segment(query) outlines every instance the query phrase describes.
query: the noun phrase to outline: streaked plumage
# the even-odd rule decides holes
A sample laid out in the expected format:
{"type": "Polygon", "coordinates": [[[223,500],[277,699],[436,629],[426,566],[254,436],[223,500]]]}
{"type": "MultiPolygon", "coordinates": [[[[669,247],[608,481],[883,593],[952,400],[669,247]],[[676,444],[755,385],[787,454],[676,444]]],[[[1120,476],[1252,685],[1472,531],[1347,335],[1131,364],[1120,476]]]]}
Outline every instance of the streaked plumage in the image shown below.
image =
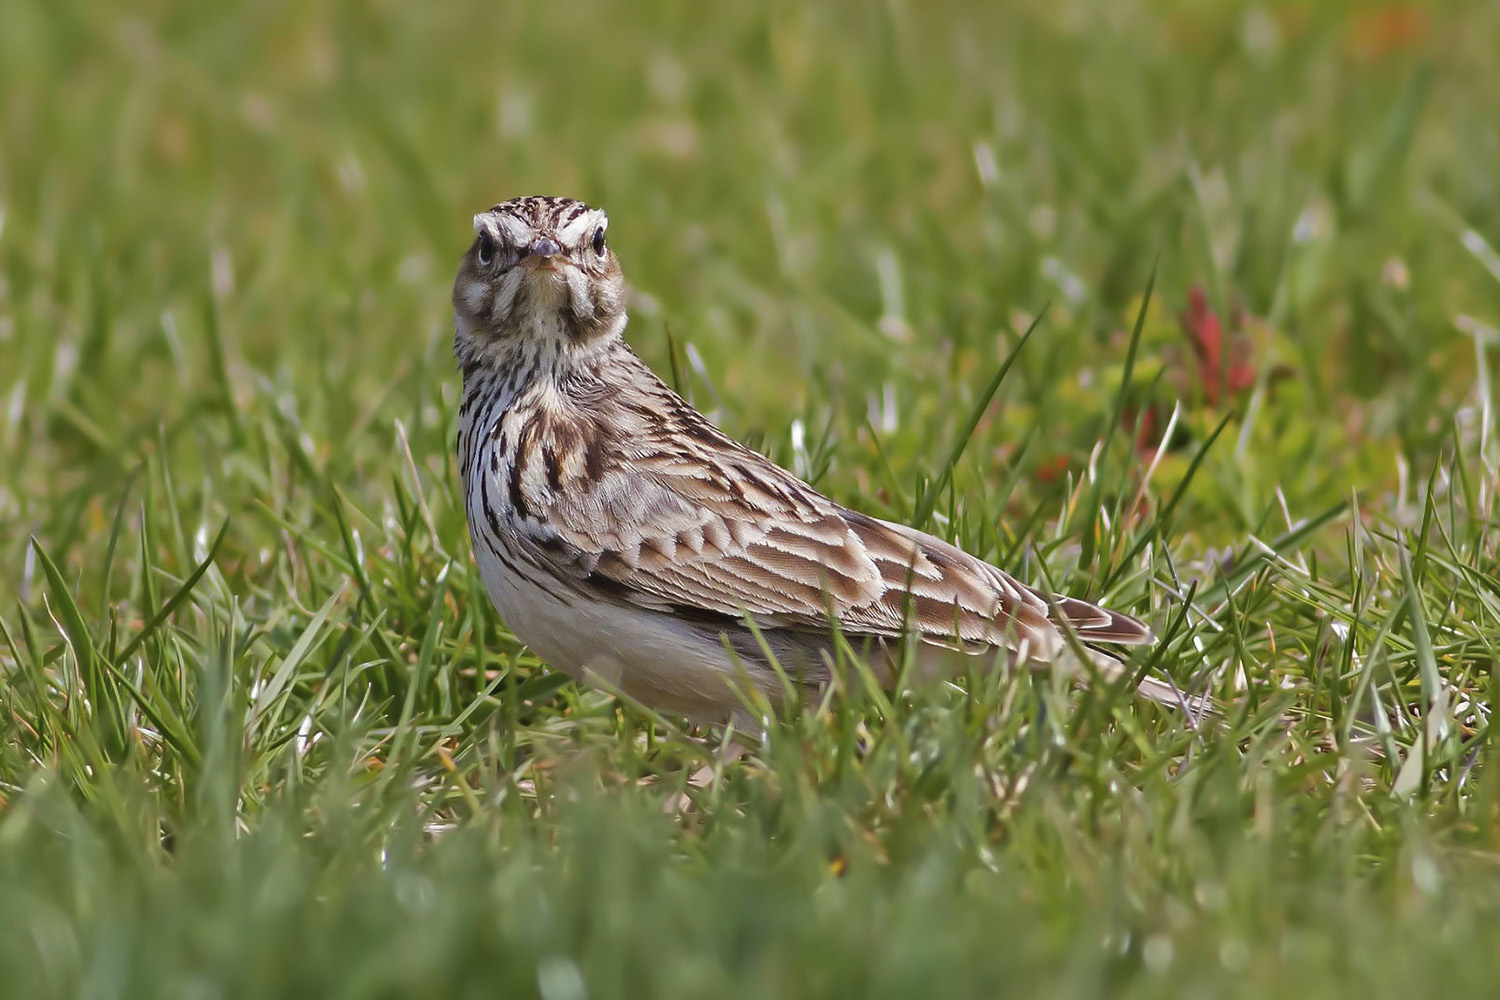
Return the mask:
{"type": "MultiPolygon", "coordinates": [[[[724,720],[743,706],[733,684],[747,678],[776,702],[782,690],[745,618],[748,613],[782,667],[811,686],[826,678],[831,616],[856,648],[864,641],[876,655],[910,626],[928,644],[990,654],[1009,648],[1034,664],[1063,656],[1068,645],[1057,621],[1064,617],[1083,642],[1145,643],[1152,634],[1136,619],[1068,597],[1051,599],[932,535],[848,510],[724,434],[664,384],[626,345],[623,279],[606,241],[604,213],[569,199],[523,197],[475,216],[476,240],[464,260],[454,287],[456,357],[465,379],[457,450],[475,556],[491,597],[509,627],[550,664],[577,677],[599,681],[648,705],[706,720],[724,720]]],[[[1171,687],[1152,681],[1144,694],[1176,702],[1171,687]]],[[[1101,654],[1097,663],[1112,674],[1120,664],[1101,654]]]]}

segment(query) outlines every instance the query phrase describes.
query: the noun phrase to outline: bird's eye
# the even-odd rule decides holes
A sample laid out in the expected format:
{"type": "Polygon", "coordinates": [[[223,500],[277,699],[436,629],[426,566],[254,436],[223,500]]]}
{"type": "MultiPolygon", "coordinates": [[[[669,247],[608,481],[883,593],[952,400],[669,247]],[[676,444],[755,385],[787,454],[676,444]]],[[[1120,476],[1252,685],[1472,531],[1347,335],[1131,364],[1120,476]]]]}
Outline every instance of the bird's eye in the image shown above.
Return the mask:
{"type": "Polygon", "coordinates": [[[495,240],[491,233],[485,231],[480,234],[478,242],[477,261],[481,266],[487,266],[492,262],[495,251],[495,240]]]}
{"type": "Polygon", "coordinates": [[[595,253],[602,256],[605,250],[605,232],[602,226],[596,230],[593,238],[592,245],[595,253]]]}

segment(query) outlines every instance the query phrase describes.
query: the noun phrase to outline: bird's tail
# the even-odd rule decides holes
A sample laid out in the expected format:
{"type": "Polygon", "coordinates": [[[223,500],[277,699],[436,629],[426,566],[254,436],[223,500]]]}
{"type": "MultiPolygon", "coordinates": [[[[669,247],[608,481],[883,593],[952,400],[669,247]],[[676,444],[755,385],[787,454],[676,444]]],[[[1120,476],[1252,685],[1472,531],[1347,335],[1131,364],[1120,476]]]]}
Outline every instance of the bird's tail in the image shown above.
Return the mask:
{"type": "MultiPolygon", "coordinates": [[[[1223,713],[1209,696],[1185,693],[1169,678],[1164,679],[1149,675],[1140,679],[1135,688],[1137,694],[1149,700],[1186,712],[1195,720],[1220,717],[1223,713]]],[[[1117,657],[1105,651],[1091,648],[1086,649],[1093,669],[1105,682],[1115,682],[1131,673],[1131,668],[1117,657]]]]}

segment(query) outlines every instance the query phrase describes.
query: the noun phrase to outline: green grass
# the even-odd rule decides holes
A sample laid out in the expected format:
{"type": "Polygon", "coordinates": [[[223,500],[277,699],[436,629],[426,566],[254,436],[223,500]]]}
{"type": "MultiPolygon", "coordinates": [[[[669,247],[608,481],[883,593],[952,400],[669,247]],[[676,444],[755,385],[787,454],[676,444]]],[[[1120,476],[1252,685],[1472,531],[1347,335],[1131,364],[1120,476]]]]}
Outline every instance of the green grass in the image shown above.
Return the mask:
{"type": "Polygon", "coordinates": [[[0,981],[23,996],[733,996],[1453,994],[1491,988],[1500,966],[1500,734],[1491,728],[1500,640],[1500,449],[1491,390],[1500,316],[1500,76],[1495,5],[980,3],[718,4],[187,4],[24,1],[0,5],[0,907],[0,981]],[[1027,577],[1137,611],[1164,637],[1133,661],[1223,701],[1228,720],[1207,728],[1123,694],[980,670],[951,684],[872,690],[852,664],[823,706],[788,719],[706,788],[686,779],[714,759],[718,736],[620,704],[545,669],[502,628],[471,565],[451,457],[457,387],[449,356],[448,284],[476,208],[533,191],[601,203],[636,298],[629,338],[725,427],[854,506],[931,529],[1027,577]],[[1233,348],[1200,364],[1183,320],[1195,295],[1221,318],[1233,348]],[[1043,308],[1047,312],[998,385],[993,378],[1043,308]]]}

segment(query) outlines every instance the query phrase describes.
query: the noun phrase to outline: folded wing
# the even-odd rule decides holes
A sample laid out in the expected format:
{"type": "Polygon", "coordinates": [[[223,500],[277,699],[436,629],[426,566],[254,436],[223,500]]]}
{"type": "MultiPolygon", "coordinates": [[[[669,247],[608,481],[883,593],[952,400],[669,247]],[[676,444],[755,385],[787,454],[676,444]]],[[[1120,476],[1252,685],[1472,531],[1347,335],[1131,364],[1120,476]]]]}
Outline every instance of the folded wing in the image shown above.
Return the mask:
{"type": "Polygon", "coordinates": [[[1024,641],[1032,657],[1053,658],[1065,642],[1057,622],[1065,619],[1085,642],[1149,642],[1151,632],[1137,620],[1070,597],[1049,599],[1004,572],[931,535],[845,509],[762,457],[723,435],[668,391],[669,398],[614,417],[614,424],[567,434],[574,449],[600,448],[600,453],[556,456],[563,443],[548,452],[547,475],[517,473],[527,507],[539,513],[531,539],[534,554],[600,597],[673,613],[738,618],[747,613],[762,627],[822,631],[832,616],[847,635],[894,638],[910,627],[930,642],[967,647],[1019,647],[1024,641]],[[657,416],[675,401],[674,426],[642,425],[607,448],[601,441],[633,414],[657,416]],[[683,441],[695,442],[693,451],[683,452],[683,441]]]}

